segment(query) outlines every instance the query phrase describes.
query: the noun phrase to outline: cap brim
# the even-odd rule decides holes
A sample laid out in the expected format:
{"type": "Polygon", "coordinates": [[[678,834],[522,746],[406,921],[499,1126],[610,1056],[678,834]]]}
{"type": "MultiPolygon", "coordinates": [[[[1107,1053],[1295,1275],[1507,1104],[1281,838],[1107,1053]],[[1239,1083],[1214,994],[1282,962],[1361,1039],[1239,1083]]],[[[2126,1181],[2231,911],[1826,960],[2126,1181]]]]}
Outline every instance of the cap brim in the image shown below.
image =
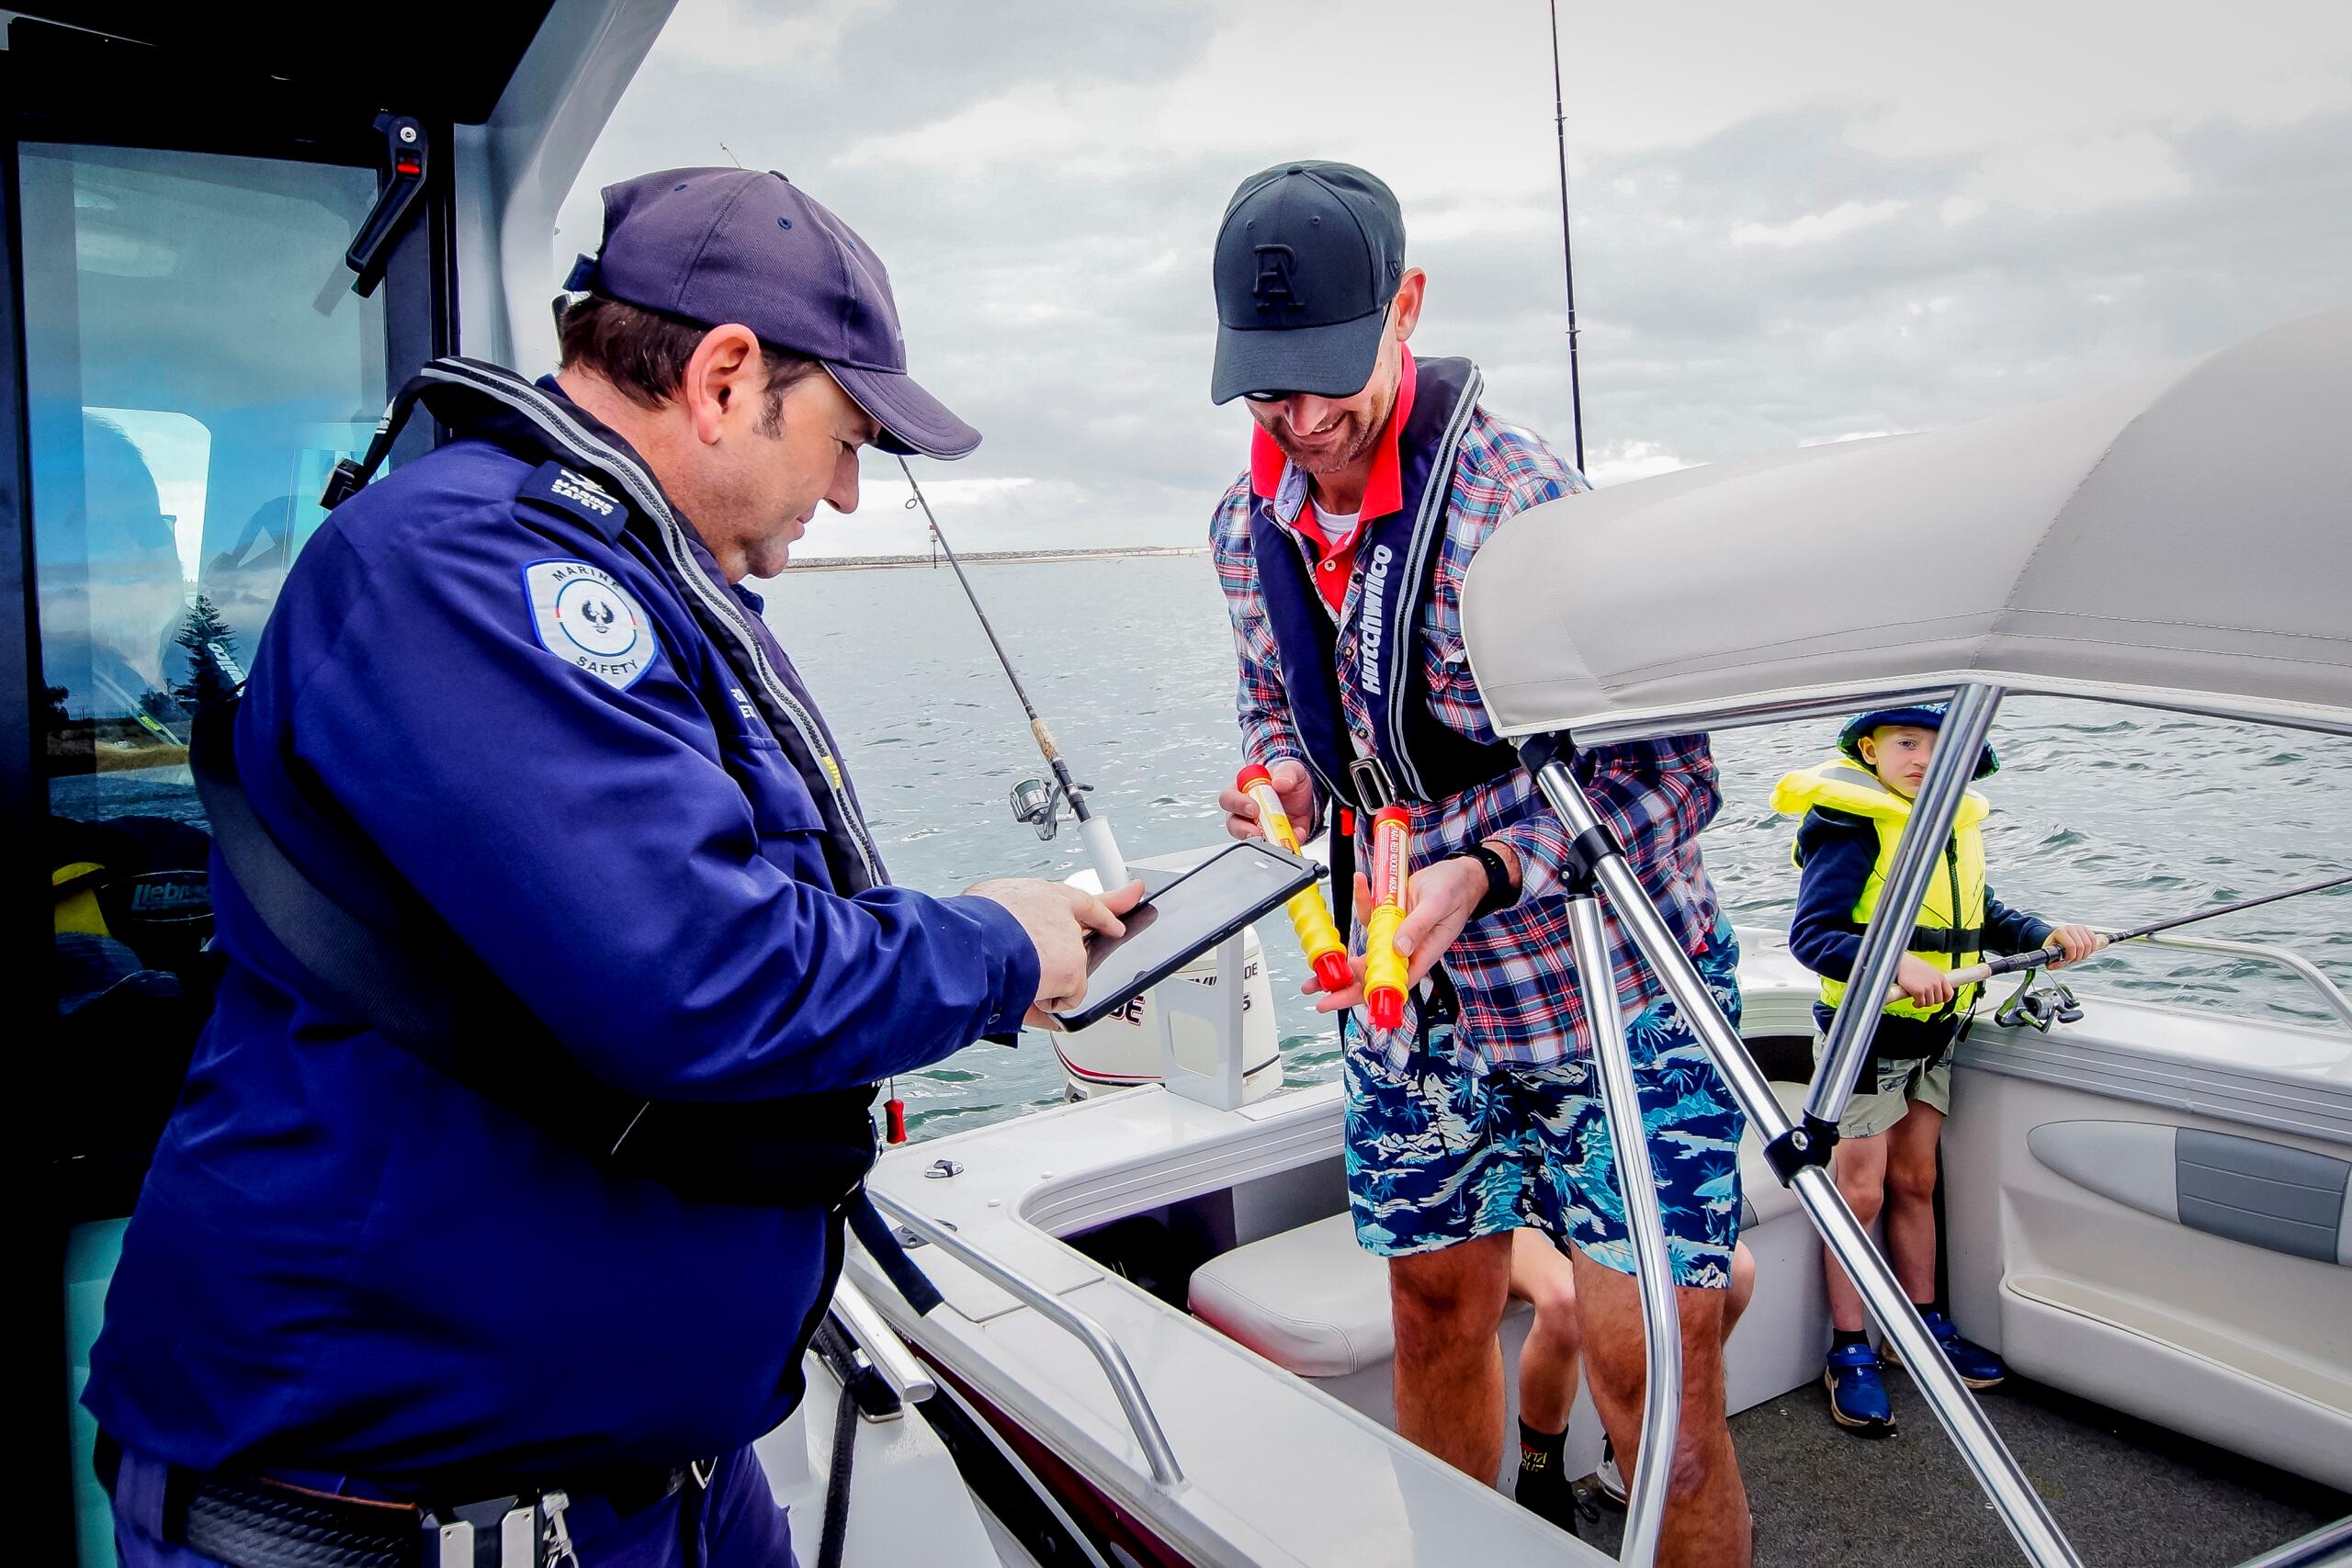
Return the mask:
{"type": "Polygon", "coordinates": [[[875,446],[893,455],[921,455],[950,460],[968,456],[980,444],[981,435],[905,374],[828,363],[826,367],[843,389],[882,429],[875,446]]]}
{"type": "Polygon", "coordinates": [[[1272,330],[1238,330],[1219,324],[1212,378],[1212,402],[1220,405],[1250,392],[1278,390],[1337,398],[1351,397],[1367,384],[1376,365],[1387,312],[1385,306],[1355,320],[1326,326],[1272,330]]]}

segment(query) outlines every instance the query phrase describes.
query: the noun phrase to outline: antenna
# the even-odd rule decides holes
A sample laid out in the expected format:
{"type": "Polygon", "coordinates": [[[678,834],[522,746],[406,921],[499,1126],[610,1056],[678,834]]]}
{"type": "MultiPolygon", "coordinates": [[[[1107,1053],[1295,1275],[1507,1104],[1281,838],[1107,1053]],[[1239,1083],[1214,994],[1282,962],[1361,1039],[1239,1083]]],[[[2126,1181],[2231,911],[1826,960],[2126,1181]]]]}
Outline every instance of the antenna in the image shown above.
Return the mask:
{"type": "Polygon", "coordinates": [[[1573,429],[1576,466],[1580,475],[1586,468],[1578,353],[1578,336],[1570,232],[1568,190],[1568,171],[1565,138],[1565,111],[1556,0],[1550,0],[1551,35],[1555,96],[1555,128],[1560,193],[1573,429]]]}

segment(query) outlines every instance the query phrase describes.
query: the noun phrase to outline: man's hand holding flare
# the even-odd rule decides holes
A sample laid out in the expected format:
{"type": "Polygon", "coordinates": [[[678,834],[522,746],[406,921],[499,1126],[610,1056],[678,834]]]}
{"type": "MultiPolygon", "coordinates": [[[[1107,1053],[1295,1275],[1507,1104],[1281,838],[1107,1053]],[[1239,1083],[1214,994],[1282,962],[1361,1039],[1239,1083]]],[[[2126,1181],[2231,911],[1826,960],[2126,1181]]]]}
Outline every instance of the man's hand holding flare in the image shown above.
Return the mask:
{"type": "MultiPolygon", "coordinates": [[[[1327,991],[1343,990],[1351,985],[1353,977],[1344,942],[1318,889],[1310,886],[1293,897],[1284,906],[1317,979],[1327,991]]],[[[1255,807],[1257,825],[1267,839],[1293,853],[1300,852],[1299,841],[1268,769],[1253,764],[1241,769],[1234,787],[1255,807]]]]}

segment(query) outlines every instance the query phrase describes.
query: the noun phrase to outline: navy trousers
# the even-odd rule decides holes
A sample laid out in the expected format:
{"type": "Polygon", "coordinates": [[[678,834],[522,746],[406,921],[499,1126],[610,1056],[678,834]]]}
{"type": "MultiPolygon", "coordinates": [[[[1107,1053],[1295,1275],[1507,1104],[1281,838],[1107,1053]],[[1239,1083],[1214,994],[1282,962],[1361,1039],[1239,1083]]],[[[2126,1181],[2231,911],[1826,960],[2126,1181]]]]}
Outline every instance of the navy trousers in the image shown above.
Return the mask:
{"type": "MultiPolygon", "coordinates": [[[[786,1512],[776,1504],[757,1457],[748,1446],[720,1459],[707,1489],[686,1488],[661,1503],[618,1517],[602,1497],[575,1495],[565,1517],[582,1568],[794,1568],[786,1512]]],[[[164,1540],[165,1464],[149,1456],[125,1450],[113,1493],[117,1551],[121,1568],[236,1568],[164,1540]]]]}

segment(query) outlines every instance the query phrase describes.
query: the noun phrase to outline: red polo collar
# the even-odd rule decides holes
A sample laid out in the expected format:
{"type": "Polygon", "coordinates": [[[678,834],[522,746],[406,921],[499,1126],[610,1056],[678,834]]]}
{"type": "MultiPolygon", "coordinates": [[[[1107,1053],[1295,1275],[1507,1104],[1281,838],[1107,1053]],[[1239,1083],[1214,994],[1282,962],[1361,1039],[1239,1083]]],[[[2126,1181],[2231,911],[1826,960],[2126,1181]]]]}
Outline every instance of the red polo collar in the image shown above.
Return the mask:
{"type": "MultiPolygon", "coordinates": [[[[1296,516],[1286,521],[1293,531],[1313,547],[1318,560],[1312,580],[1335,617],[1343,611],[1356,549],[1365,523],[1402,510],[1400,437],[1413,406],[1418,375],[1409,349],[1399,346],[1403,356],[1399,388],[1392,412],[1378,442],[1356,528],[1340,540],[1326,539],[1308,497],[1302,500],[1296,516]]],[[[1253,425],[1250,465],[1253,491],[1261,499],[1276,500],[1288,461],[1264,428],[1253,425]]]]}
{"type": "MultiPolygon", "coordinates": [[[[1402,509],[1399,437],[1413,407],[1417,379],[1416,364],[1408,347],[1400,345],[1402,367],[1399,389],[1392,413],[1381,435],[1360,514],[1363,519],[1376,519],[1402,509]]],[[[1271,500],[1277,495],[1287,460],[1269,434],[1253,424],[1250,466],[1253,490],[1258,496],[1271,500]]],[[[1311,515],[1302,507],[1302,518],[1311,515]]]]}

